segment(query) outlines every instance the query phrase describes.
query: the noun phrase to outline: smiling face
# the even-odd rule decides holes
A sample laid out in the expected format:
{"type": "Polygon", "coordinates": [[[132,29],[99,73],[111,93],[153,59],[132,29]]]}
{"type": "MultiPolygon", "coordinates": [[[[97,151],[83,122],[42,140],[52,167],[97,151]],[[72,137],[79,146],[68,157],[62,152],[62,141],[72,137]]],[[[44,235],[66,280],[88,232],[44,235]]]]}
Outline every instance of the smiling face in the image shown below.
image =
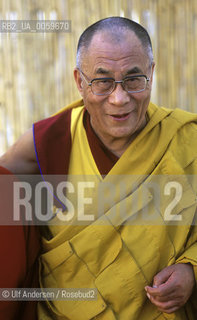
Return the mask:
{"type": "Polygon", "coordinates": [[[140,74],[145,75],[150,79],[145,90],[137,93],[129,93],[124,90],[121,84],[117,84],[115,89],[109,96],[98,96],[93,94],[91,90],[81,75],[78,69],[75,69],[74,74],[78,88],[84,100],[84,104],[90,115],[91,125],[99,137],[110,150],[117,149],[117,154],[125,150],[128,145],[146,124],[146,119],[145,115],[147,110],[150,99],[152,79],[154,64],[150,65],[150,60],[146,50],[142,45],[140,41],[132,31],[124,31],[121,38],[115,39],[111,36],[109,32],[101,32],[94,35],[89,47],[83,56],[81,69],[89,79],[110,77],[116,80],[121,80],[128,76],[140,74]]]}

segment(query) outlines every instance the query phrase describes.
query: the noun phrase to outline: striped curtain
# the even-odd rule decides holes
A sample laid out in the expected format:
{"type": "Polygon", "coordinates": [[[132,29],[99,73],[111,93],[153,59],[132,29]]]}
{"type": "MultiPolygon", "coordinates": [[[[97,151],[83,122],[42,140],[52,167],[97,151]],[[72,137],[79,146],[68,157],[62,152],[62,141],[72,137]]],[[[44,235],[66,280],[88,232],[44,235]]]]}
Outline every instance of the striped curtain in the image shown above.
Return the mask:
{"type": "Polygon", "coordinates": [[[75,55],[78,38],[84,29],[89,25],[100,19],[111,16],[122,16],[130,18],[142,24],[148,31],[152,39],[156,66],[152,96],[152,101],[160,105],[172,108],[178,107],[193,112],[197,112],[197,6],[197,0],[82,0],[20,0],[16,1],[10,0],[0,0],[0,20],[71,20],[71,31],[66,33],[26,33],[0,32],[0,156],[25,131],[37,120],[52,114],[65,105],[79,98],[73,78],[73,69],[75,65],[75,55]]]}

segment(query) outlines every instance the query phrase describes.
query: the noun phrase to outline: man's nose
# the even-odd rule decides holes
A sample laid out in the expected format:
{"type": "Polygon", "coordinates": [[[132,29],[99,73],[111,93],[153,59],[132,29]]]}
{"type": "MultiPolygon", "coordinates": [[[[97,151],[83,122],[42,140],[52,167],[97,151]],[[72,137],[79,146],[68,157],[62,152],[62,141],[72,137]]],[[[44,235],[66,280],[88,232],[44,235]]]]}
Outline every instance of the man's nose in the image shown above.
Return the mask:
{"type": "Polygon", "coordinates": [[[118,106],[119,105],[123,105],[129,102],[130,101],[130,97],[128,92],[123,88],[121,83],[116,83],[116,86],[112,93],[109,96],[109,101],[110,103],[118,106]]]}

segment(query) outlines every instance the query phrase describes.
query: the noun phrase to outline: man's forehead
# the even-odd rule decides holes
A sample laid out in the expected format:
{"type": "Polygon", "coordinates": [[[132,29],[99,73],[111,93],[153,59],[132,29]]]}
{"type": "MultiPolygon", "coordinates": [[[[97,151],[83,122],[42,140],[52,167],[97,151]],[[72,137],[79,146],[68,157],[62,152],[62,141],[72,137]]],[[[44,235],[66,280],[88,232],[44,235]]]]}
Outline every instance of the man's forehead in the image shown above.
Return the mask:
{"type": "Polygon", "coordinates": [[[141,63],[145,63],[148,59],[144,58],[146,54],[141,42],[133,32],[129,30],[130,31],[125,32],[120,41],[115,41],[118,39],[111,37],[113,36],[109,33],[98,32],[93,38],[85,56],[84,57],[84,65],[85,69],[94,71],[94,73],[106,73],[104,72],[99,72],[101,68],[110,71],[110,66],[115,67],[114,63],[118,67],[126,68],[136,67],[137,65],[141,68],[141,63]]]}
{"type": "MultiPolygon", "coordinates": [[[[99,32],[95,34],[88,48],[83,57],[83,62],[89,66],[92,63],[96,63],[102,59],[110,61],[116,61],[127,60],[131,58],[135,58],[141,57],[145,58],[146,52],[141,42],[138,38],[133,31],[128,30],[123,32],[119,40],[117,40],[117,35],[113,33],[109,32],[99,32]]],[[[119,39],[120,34],[118,34],[119,39]]]]}

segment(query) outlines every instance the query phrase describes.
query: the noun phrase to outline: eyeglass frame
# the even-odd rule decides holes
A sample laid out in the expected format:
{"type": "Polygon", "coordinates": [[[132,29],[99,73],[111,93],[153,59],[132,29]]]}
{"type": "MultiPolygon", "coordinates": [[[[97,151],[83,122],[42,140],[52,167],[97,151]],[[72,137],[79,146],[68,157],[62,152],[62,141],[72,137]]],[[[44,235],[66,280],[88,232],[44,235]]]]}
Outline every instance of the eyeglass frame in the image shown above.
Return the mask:
{"type": "Polygon", "coordinates": [[[86,75],[85,74],[81,69],[77,68],[82,75],[84,79],[87,84],[87,85],[91,87],[91,90],[94,95],[102,96],[107,95],[109,95],[115,90],[118,83],[122,84],[122,88],[128,93],[137,93],[145,91],[146,88],[148,83],[151,80],[146,75],[142,74],[143,75],[138,75],[128,76],[121,80],[115,80],[115,79],[111,77],[99,78],[95,78],[91,80],[89,80],[89,77],[86,75]],[[96,80],[113,80],[113,82],[114,86],[111,92],[102,94],[97,94],[93,92],[92,87],[92,83],[96,80]],[[124,81],[130,79],[135,78],[138,77],[144,77],[146,81],[146,83],[145,88],[140,90],[134,91],[129,91],[125,89],[124,85],[124,81]],[[90,81],[89,83],[88,80],[90,81]]]}

